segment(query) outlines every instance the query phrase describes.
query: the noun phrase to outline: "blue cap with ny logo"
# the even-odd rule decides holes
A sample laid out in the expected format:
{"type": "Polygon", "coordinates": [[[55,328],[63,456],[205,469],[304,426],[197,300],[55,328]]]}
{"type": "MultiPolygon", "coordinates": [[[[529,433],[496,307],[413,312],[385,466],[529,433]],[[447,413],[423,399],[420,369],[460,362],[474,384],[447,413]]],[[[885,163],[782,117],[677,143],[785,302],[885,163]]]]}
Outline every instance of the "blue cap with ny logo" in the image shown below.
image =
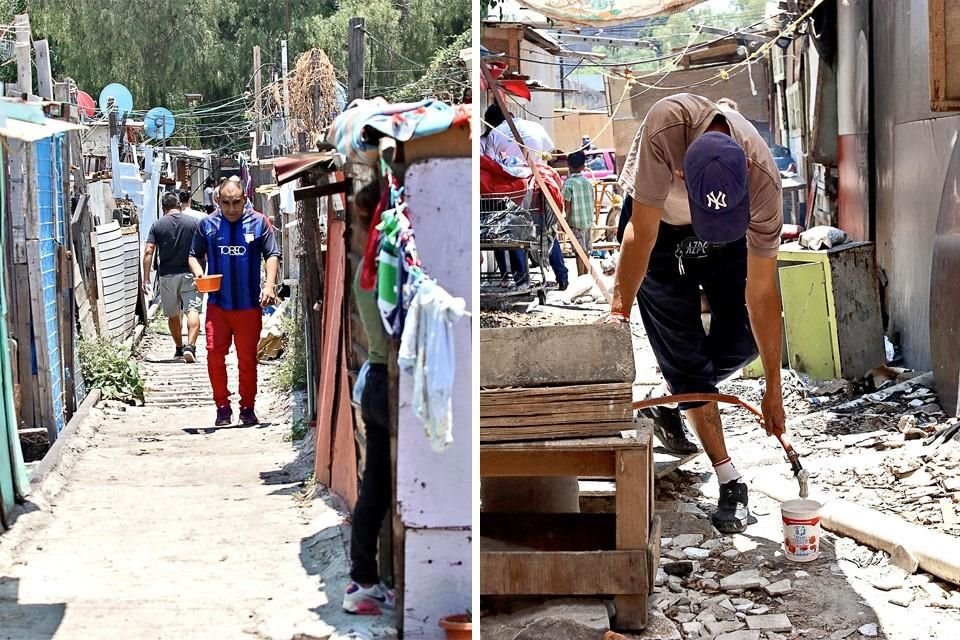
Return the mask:
{"type": "Polygon", "coordinates": [[[748,185],[748,165],[744,149],[730,136],[719,132],[707,132],[698,137],[688,148],[684,157],[683,166],[693,229],[698,238],[706,242],[725,243],[735,241],[745,237],[750,221],[750,201],[748,185]]]}

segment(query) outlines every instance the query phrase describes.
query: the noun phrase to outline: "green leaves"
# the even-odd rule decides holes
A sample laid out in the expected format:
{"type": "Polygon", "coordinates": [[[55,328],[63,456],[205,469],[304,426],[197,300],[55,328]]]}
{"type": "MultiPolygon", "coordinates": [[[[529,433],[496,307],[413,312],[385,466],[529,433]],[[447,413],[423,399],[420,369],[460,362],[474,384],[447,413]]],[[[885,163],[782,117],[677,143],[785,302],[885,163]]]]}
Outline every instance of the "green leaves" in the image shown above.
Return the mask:
{"type": "Polygon", "coordinates": [[[129,349],[107,339],[80,340],[78,353],[82,375],[88,386],[92,388],[100,388],[103,399],[114,399],[130,404],[143,404],[145,391],[144,382],[139,373],[139,368],[129,349]]]}

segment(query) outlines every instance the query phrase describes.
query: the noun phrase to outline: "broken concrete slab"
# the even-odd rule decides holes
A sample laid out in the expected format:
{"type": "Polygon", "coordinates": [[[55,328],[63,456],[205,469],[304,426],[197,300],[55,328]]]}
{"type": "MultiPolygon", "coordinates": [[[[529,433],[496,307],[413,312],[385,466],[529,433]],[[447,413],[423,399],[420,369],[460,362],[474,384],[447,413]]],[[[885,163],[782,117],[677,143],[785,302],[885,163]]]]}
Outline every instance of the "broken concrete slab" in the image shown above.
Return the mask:
{"type": "Polygon", "coordinates": [[[784,579],[768,585],[763,588],[766,593],[771,596],[774,597],[785,595],[791,593],[793,590],[791,582],[789,579],[784,579]]]}
{"type": "Polygon", "coordinates": [[[682,630],[686,637],[692,637],[694,638],[700,636],[703,629],[703,625],[699,622],[694,621],[692,622],[687,622],[682,624],[682,630]]]}
{"type": "Polygon", "coordinates": [[[735,620],[733,621],[724,621],[708,622],[704,624],[705,628],[709,635],[714,636],[739,630],[745,627],[744,623],[735,620]]]}
{"type": "Polygon", "coordinates": [[[915,573],[919,565],[919,560],[907,549],[901,545],[896,545],[890,555],[890,563],[895,566],[901,568],[909,574],[915,573]]]}
{"type": "Polygon", "coordinates": [[[878,637],[878,628],[877,624],[873,623],[868,623],[858,628],[858,632],[862,635],[866,637],[878,637]]]}
{"type": "Polygon", "coordinates": [[[671,542],[672,546],[676,546],[681,548],[690,547],[698,547],[704,540],[704,536],[701,534],[682,534],[674,537],[671,542]]]}
{"type": "Polygon", "coordinates": [[[696,560],[703,560],[709,557],[711,552],[708,550],[702,549],[698,547],[687,547],[683,549],[683,551],[687,557],[696,560]]]}
{"type": "Polygon", "coordinates": [[[548,601],[536,606],[525,608],[511,614],[505,614],[489,618],[489,622],[496,622],[504,625],[522,629],[539,620],[560,619],[571,620],[584,627],[600,631],[604,631],[610,628],[610,615],[606,605],[603,600],[591,600],[571,598],[564,598],[548,601]]]}
{"type": "MultiPolygon", "coordinates": [[[[513,637],[513,640],[541,640],[545,638],[564,638],[570,640],[600,640],[605,632],[592,627],[583,625],[574,620],[563,618],[550,617],[537,620],[529,624],[513,637]]],[[[485,632],[482,637],[488,637],[485,632]]]]}
{"type": "Polygon", "coordinates": [[[754,569],[750,569],[737,572],[721,579],[720,584],[721,588],[726,591],[736,590],[753,589],[762,586],[762,578],[758,570],[754,569]]]}
{"type": "Polygon", "coordinates": [[[915,595],[912,589],[901,589],[892,592],[888,600],[891,603],[899,606],[906,607],[914,600],[915,595]]]}
{"type": "Polygon", "coordinates": [[[738,630],[736,631],[730,632],[719,635],[713,640],[760,640],[760,631],[742,630],[738,630]]]}
{"type": "Polygon", "coordinates": [[[784,614],[771,614],[767,615],[762,615],[752,616],[747,619],[747,625],[749,630],[780,632],[789,632],[793,630],[793,626],[788,617],[784,614]]]}

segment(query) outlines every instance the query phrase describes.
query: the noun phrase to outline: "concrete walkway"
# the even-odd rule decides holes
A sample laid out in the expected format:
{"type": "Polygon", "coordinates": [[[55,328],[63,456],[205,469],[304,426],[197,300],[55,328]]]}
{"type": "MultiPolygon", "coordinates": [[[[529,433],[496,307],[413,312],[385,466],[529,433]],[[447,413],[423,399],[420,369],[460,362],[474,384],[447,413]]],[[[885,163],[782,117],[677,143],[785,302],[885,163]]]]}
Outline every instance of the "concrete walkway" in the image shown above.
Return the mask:
{"type": "MultiPolygon", "coordinates": [[[[304,499],[302,495],[313,462],[289,442],[291,427],[290,400],[268,392],[258,398],[259,427],[214,427],[203,349],[197,364],[170,361],[173,351],[169,335],[148,335],[140,348],[148,389],[146,406],[137,408],[101,402],[71,440],[60,465],[46,479],[10,532],[0,537],[0,638],[22,640],[252,638],[291,639],[393,637],[392,619],[348,616],[339,607],[349,568],[346,552],[350,529],[330,498],[304,499]]],[[[261,392],[273,367],[261,365],[261,392]]],[[[231,387],[235,391],[235,358],[231,358],[231,387]]]]}

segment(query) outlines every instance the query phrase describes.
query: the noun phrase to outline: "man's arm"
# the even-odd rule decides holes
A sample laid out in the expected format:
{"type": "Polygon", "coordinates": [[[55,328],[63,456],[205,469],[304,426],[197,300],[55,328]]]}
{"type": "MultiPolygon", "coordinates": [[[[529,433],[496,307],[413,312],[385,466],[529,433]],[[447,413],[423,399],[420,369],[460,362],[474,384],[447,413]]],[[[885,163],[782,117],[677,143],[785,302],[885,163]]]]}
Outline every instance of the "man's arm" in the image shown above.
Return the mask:
{"type": "Polygon", "coordinates": [[[199,261],[195,256],[191,255],[188,259],[188,265],[192,274],[197,278],[202,277],[204,273],[203,267],[199,261]]]}
{"type": "Polygon", "coordinates": [[[781,303],[777,285],[777,257],[762,257],[748,254],[746,300],[752,331],[759,350],[765,376],[766,388],[762,403],[765,430],[772,435],[785,432],[785,417],[782,401],[781,372],[782,335],[781,322],[781,303]]]}
{"type": "Polygon", "coordinates": [[[145,294],[150,294],[152,291],[150,276],[154,258],[156,245],[148,241],[145,245],[144,254],[142,264],[143,272],[143,290],[145,294]]]}
{"type": "Polygon", "coordinates": [[[198,224],[193,236],[190,254],[188,258],[188,265],[192,274],[196,277],[202,277],[204,273],[204,268],[202,262],[206,256],[206,238],[203,231],[203,225],[201,220],[201,224],[198,224]]]}
{"type": "Polygon", "coordinates": [[[274,231],[271,228],[267,227],[264,234],[262,244],[262,254],[265,260],[265,267],[266,277],[263,289],[261,292],[260,300],[261,306],[266,307],[276,302],[275,285],[278,272],[281,253],[274,231]]]}
{"type": "Polygon", "coordinates": [[[631,217],[625,229],[615,276],[611,305],[611,316],[628,321],[633,303],[647,270],[651,253],[657,238],[662,211],[634,200],[631,217]]]}

